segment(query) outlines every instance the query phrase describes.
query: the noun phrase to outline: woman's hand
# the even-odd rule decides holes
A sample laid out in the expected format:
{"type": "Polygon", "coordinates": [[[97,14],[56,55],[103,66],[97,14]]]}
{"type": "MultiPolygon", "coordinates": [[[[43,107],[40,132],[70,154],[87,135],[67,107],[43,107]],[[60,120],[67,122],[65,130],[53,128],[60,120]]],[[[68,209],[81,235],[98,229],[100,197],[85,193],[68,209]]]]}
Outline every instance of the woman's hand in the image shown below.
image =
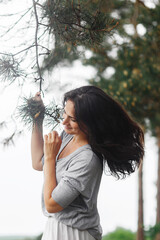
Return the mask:
{"type": "Polygon", "coordinates": [[[45,161],[48,160],[55,160],[59,150],[62,142],[61,138],[56,131],[53,131],[47,135],[44,136],[44,153],[45,161]]]}
{"type": "Polygon", "coordinates": [[[32,99],[35,101],[41,102],[42,106],[44,106],[44,104],[41,97],[41,93],[39,92],[38,91],[32,99]]]}

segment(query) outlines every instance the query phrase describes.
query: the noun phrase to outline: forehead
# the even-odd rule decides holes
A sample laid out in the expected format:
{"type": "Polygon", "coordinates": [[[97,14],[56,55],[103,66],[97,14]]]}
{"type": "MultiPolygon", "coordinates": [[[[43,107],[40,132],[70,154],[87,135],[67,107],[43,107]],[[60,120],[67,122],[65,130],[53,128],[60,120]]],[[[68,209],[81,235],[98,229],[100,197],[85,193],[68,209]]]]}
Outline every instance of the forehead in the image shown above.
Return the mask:
{"type": "Polygon", "coordinates": [[[75,109],[74,104],[71,100],[67,100],[66,104],[65,105],[65,110],[68,115],[73,116],[75,115],[75,109]]]}

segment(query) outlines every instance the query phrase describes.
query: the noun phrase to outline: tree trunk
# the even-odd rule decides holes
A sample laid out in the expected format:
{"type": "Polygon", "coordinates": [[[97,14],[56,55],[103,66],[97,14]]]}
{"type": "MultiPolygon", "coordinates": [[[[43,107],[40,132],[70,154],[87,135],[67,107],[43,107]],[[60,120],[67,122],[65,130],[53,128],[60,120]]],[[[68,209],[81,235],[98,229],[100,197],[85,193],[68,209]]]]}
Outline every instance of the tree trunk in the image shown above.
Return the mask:
{"type": "MultiPolygon", "coordinates": [[[[160,224],[160,128],[157,128],[156,133],[157,133],[158,145],[158,169],[157,184],[157,205],[156,220],[156,224],[160,224]]],[[[157,233],[155,240],[156,238],[156,240],[160,240],[160,233],[157,233]]]]}
{"type": "Polygon", "coordinates": [[[143,161],[142,161],[139,168],[138,177],[138,224],[137,235],[136,240],[144,240],[144,233],[143,224],[144,226],[143,221],[143,161]]]}

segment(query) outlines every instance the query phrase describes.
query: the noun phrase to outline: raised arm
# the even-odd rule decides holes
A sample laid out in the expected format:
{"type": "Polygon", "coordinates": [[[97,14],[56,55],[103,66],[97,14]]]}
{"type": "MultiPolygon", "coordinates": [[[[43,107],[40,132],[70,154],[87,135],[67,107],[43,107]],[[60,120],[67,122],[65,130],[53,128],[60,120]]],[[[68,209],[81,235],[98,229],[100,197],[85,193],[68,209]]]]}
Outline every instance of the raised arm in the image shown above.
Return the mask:
{"type": "MultiPolygon", "coordinates": [[[[43,124],[42,122],[40,126],[35,123],[33,126],[33,129],[31,139],[31,151],[32,163],[32,167],[36,170],[41,171],[43,170],[42,159],[44,153],[43,152],[43,147],[44,143],[43,138],[43,124]]],[[[35,100],[38,101],[42,101],[41,98],[40,93],[37,93],[35,96],[35,100]]],[[[42,103],[43,105],[43,102],[42,103]]]]}
{"type": "Polygon", "coordinates": [[[42,161],[43,151],[43,129],[41,125],[41,127],[36,124],[33,127],[32,135],[31,140],[31,152],[32,162],[32,166],[35,170],[42,171],[43,169],[42,161]]]}

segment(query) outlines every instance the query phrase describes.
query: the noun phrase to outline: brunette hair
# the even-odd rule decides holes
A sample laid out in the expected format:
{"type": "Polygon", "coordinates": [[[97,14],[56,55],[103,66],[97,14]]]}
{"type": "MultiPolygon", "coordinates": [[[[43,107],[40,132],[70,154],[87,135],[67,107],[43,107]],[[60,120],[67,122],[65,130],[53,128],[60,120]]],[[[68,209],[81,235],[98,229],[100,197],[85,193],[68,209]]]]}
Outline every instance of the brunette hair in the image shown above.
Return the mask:
{"type": "Polygon", "coordinates": [[[122,177],[122,178],[134,172],[136,167],[138,167],[140,163],[143,158],[144,152],[144,135],[142,130],[138,124],[130,117],[126,111],[120,104],[98,87],[92,86],[82,86],[84,87],[77,88],[68,92],[64,96],[64,105],[67,100],[71,100],[74,104],[75,110],[75,117],[78,124],[82,131],[86,133],[90,144],[93,151],[98,155],[104,166],[107,164],[112,175],[113,175],[119,178],[122,177]]]}

